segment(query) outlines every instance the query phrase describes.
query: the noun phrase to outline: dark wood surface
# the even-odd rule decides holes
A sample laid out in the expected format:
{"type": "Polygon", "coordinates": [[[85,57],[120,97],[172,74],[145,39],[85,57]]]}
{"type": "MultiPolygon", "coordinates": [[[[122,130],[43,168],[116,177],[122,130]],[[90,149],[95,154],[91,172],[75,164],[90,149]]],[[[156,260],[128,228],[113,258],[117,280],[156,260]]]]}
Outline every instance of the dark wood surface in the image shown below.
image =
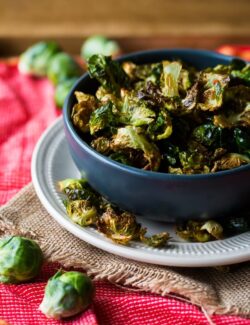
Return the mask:
{"type": "MultiPolygon", "coordinates": [[[[187,35],[179,36],[168,35],[164,36],[133,37],[114,37],[118,41],[124,52],[128,52],[140,50],[162,48],[188,47],[190,48],[215,49],[221,45],[226,44],[250,44],[250,37],[246,36],[224,35],[205,35],[201,36],[195,35],[187,35]]],[[[39,38],[41,37],[25,37],[0,37],[0,56],[4,57],[17,55],[24,51],[27,47],[36,42],[45,39],[53,39],[59,42],[64,50],[72,54],[79,54],[82,42],[83,42],[84,38],[75,36],[69,37],[39,38]]]]}
{"type": "Polygon", "coordinates": [[[213,49],[222,44],[228,43],[245,44],[250,43],[250,0],[211,0],[207,1],[199,0],[129,0],[125,1],[113,0],[50,0],[35,1],[25,0],[0,0],[0,56],[17,55],[33,43],[40,40],[53,39],[58,40],[65,50],[73,54],[79,53],[80,47],[85,37],[94,34],[104,34],[119,41],[125,52],[143,49],[168,47],[185,47],[213,49]]]}

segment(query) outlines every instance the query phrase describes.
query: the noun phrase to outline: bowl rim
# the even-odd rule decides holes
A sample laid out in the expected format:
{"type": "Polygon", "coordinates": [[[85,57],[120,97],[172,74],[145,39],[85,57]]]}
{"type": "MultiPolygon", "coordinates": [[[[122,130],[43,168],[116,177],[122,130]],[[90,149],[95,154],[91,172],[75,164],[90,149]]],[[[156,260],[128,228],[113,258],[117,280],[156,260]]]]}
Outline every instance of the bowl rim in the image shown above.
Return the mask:
{"type": "MultiPolygon", "coordinates": [[[[250,170],[250,164],[223,171],[219,171],[215,173],[193,174],[173,174],[141,169],[120,163],[96,151],[83,140],[78,134],[72,124],[70,117],[70,108],[69,103],[70,99],[74,94],[82,80],[89,78],[90,79],[89,73],[87,71],[78,79],[71,89],[66,98],[63,107],[63,116],[64,126],[70,133],[73,138],[81,148],[96,159],[109,166],[117,169],[123,171],[142,177],[146,176],[150,178],[162,179],[162,180],[166,179],[187,180],[205,180],[209,178],[216,178],[231,175],[250,170]]],[[[133,60],[135,58],[139,58],[142,56],[150,56],[162,54],[173,55],[173,53],[182,54],[194,54],[202,56],[208,56],[211,58],[216,58],[225,60],[229,62],[236,57],[222,54],[213,51],[200,49],[180,48],[173,48],[171,49],[159,49],[139,51],[123,55],[117,58],[116,61],[121,62],[128,60],[133,60]]]]}

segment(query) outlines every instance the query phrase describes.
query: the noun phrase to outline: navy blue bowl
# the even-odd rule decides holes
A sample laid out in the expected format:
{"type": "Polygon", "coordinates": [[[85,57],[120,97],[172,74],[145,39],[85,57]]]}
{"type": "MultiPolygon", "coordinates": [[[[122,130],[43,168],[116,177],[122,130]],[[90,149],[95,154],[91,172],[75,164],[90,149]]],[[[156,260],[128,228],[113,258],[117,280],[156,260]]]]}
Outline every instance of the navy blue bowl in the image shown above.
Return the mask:
{"type": "MultiPolygon", "coordinates": [[[[74,128],[70,118],[71,109],[76,102],[74,94],[76,90],[94,94],[98,86],[97,82],[86,73],[79,80],[70,92],[64,105],[63,115],[66,137],[73,160],[83,176],[86,177],[91,186],[109,200],[122,208],[147,218],[163,221],[173,221],[194,218],[200,219],[221,217],[244,212],[249,204],[250,192],[250,165],[243,166],[232,170],[223,171],[212,174],[192,175],[176,175],[142,170],[116,162],[97,152],[81,139],[74,128]]],[[[132,61],[137,64],[146,64],[163,60],[180,58],[185,62],[191,64],[200,69],[219,64],[228,64],[233,58],[205,50],[180,49],[162,50],[144,51],[122,56],[118,61],[132,61]]]]}

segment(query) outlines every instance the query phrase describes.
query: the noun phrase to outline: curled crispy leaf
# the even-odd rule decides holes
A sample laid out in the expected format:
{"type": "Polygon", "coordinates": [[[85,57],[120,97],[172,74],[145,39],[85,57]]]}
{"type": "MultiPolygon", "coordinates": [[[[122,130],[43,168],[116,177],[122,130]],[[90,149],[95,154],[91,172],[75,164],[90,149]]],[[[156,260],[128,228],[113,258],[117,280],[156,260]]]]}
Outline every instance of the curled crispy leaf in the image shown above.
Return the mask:
{"type": "Polygon", "coordinates": [[[111,150],[111,142],[107,137],[101,136],[103,137],[100,137],[91,141],[91,145],[94,149],[100,153],[107,155],[111,150]]]}
{"type": "Polygon", "coordinates": [[[112,145],[114,151],[120,151],[128,148],[142,151],[146,160],[149,162],[143,169],[157,170],[159,168],[161,159],[159,150],[155,144],[148,141],[144,134],[140,132],[140,129],[132,126],[126,126],[126,127],[118,129],[117,134],[113,136],[113,140],[112,145]]]}
{"type": "Polygon", "coordinates": [[[145,236],[147,230],[146,229],[142,229],[140,233],[140,240],[145,244],[152,247],[158,248],[165,247],[167,243],[170,238],[170,235],[166,232],[159,233],[148,237],[145,236]]]}
{"type": "Polygon", "coordinates": [[[109,238],[115,242],[124,245],[128,244],[131,240],[138,239],[140,233],[141,225],[136,222],[135,216],[128,212],[120,212],[115,211],[112,207],[108,207],[105,213],[99,218],[97,225],[99,231],[103,233],[109,238]]]}
{"type": "Polygon", "coordinates": [[[214,165],[211,171],[213,172],[231,169],[238,167],[245,164],[250,163],[250,159],[246,156],[240,154],[234,153],[230,153],[221,157],[219,160],[215,161],[214,165]]]}
{"type": "Polygon", "coordinates": [[[170,116],[168,112],[164,110],[161,110],[158,115],[154,122],[155,123],[150,124],[147,130],[148,135],[149,135],[152,140],[162,140],[170,137],[172,133],[173,128],[172,127],[172,121],[170,116]]]}
{"type": "Polygon", "coordinates": [[[96,207],[91,204],[89,200],[73,200],[71,201],[66,201],[65,206],[66,204],[66,210],[68,215],[71,219],[74,222],[80,225],[81,226],[87,226],[94,225],[96,224],[98,215],[96,207]]]}
{"type": "Polygon", "coordinates": [[[182,238],[188,241],[201,242],[205,242],[216,239],[221,239],[223,236],[223,229],[221,225],[219,223],[212,220],[206,221],[201,221],[189,220],[185,224],[177,226],[177,230],[176,233],[182,238]]]}
{"type": "Polygon", "coordinates": [[[199,82],[203,84],[203,90],[201,94],[201,100],[198,106],[201,110],[208,111],[213,111],[218,109],[222,106],[223,100],[223,94],[230,81],[230,77],[226,74],[218,74],[210,72],[207,73],[205,72],[201,74],[201,76],[199,82]]]}
{"type": "Polygon", "coordinates": [[[113,103],[109,101],[109,102],[100,107],[94,111],[92,113],[90,117],[89,122],[90,134],[92,135],[97,132],[104,129],[117,125],[117,118],[114,112],[114,108],[113,103]]]}
{"type": "Polygon", "coordinates": [[[78,103],[74,105],[72,110],[71,117],[72,121],[76,128],[85,133],[90,131],[89,130],[89,120],[92,113],[97,107],[97,102],[95,97],[91,95],[82,93],[83,92],[75,92],[75,93],[78,103]]]}
{"type": "Polygon", "coordinates": [[[167,97],[175,97],[179,96],[178,85],[180,75],[182,67],[181,63],[177,61],[171,62],[167,61],[163,61],[163,69],[162,82],[163,84],[162,89],[162,93],[167,97]]]}

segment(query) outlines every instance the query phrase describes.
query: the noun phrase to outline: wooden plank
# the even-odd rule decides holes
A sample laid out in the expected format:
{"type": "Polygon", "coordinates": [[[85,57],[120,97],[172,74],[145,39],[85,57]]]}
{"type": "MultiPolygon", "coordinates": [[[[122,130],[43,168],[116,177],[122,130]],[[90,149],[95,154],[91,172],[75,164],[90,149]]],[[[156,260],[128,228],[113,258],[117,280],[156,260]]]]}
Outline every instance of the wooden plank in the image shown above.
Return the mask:
{"type": "MultiPolygon", "coordinates": [[[[125,53],[135,51],[148,49],[165,48],[186,47],[193,48],[214,49],[223,44],[250,44],[250,37],[246,36],[214,35],[205,35],[201,36],[185,35],[181,36],[165,35],[167,36],[141,37],[117,37],[115,38],[119,43],[125,53]]],[[[41,40],[41,37],[0,37],[0,56],[4,57],[17,55],[24,51],[30,45],[41,40]]],[[[54,40],[58,41],[64,50],[72,54],[79,54],[82,43],[85,38],[75,36],[73,37],[55,37],[54,40]]],[[[52,38],[43,38],[48,39],[52,38]]]]}
{"type": "Polygon", "coordinates": [[[219,34],[230,35],[249,36],[250,28],[250,0],[211,0],[207,1],[197,0],[139,0],[127,1],[107,0],[103,1],[83,0],[44,0],[40,1],[20,0],[0,1],[0,36],[4,37],[13,36],[38,37],[42,38],[59,36],[82,37],[95,33],[100,33],[112,36],[124,36],[181,35],[185,34],[200,35],[215,35],[219,34]]]}

